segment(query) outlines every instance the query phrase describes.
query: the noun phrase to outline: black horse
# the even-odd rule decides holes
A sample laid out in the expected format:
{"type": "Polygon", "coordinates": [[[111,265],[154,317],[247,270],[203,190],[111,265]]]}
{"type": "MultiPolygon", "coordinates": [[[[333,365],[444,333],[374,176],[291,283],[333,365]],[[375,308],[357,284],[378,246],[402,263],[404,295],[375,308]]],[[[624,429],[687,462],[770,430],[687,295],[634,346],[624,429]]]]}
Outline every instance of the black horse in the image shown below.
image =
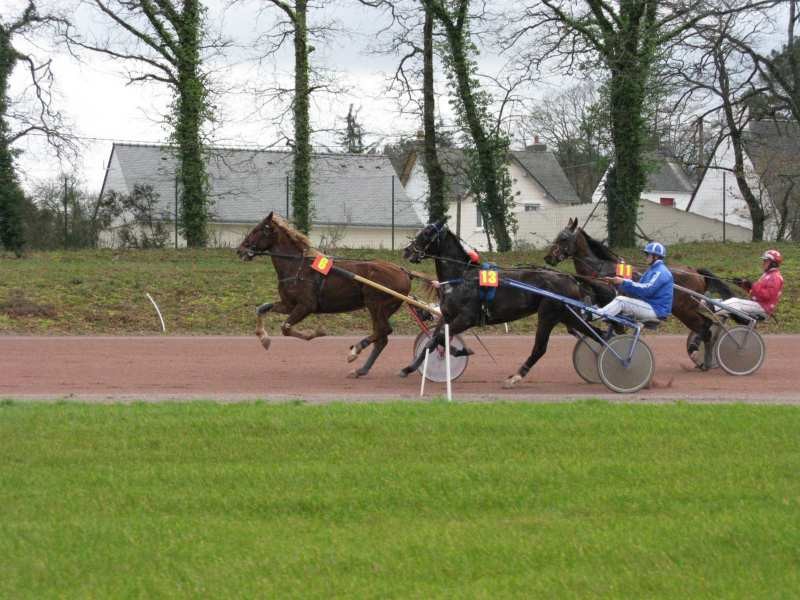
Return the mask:
{"type": "MultiPolygon", "coordinates": [[[[482,289],[478,282],[479,266],[473,263],[456,235],[449,230],[443,220],[424,227],[404,250],[404,258],[416,264],[426,258],[434,258],[440,287],[440,307],[443,317],[435,329],[428,349],[432,351],[444,343],[443,325],[449,323],[451,336],[475,326],[506,323],[534,314],[538,315],[538,324],[531,354],[515,373],[505,380],[504,387],[511,387],[521,380],[545,353],[552,330],[558,323],[563,323],[571,334],[589,334],[587,327],[563,302],[501,285],[496,290],[495,297],[490,302],[482,298],[482,289]]],[[[528,267],[502,270],[501,276],[539,287],[573,299],[594,302],[594,291],[589,287],[583,286],[570,275],[546,268],[528,267]]],[[[422,352],[411,364],[401,370],[400,375],[404,377],[418,368],[425,356],[422,352]]],[[[472,353],[466,349],[452,352],[456,355],[472,353]]]]}

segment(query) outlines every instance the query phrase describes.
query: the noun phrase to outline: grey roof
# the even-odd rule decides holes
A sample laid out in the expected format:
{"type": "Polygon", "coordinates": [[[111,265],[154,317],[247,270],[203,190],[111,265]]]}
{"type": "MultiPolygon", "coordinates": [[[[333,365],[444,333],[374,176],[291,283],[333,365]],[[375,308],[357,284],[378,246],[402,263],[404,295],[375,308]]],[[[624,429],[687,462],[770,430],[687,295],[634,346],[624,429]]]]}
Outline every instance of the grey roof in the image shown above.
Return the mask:
{"type": "MultiPolygon", "coordinates": [[[[542,187],[549,196],[557,203],[570,204],[578,204],[580,200],[552,152],[540,150],[529,150],[520,151],[511,151],[511,155],[542,187]]],[[[440,148],[438,152],[439,161],[448,178],[449,188],[450,193],[455,196],[464,196],[469,190],[468,174],[468,166],[465,153],[462,149],[454,148],[440,148]]]]}
{"type": "Polygon", "coordinates": [[[649,156],[649,160],[655,163],[653,170],[649,170],[647,174],[646,191],[672,192],[692,193],[696,186],[690,179],[678,162],[673,159],[661,155],[649,156]]]}
{"type": "Polygon", "coordinates": [[[511,151],[512,155],[519,163],[544,189],[550,198],[559,204],[577,204],[581,202],[574,189],[552,152],[539,149],[527,149],[523,151],[511,151]]]}
{"type": "MultiPolygon", "coordinates": [[[[368,226],[391,226],[392,177],[396,174],[388,158],[382,155],[316,154],[311,158],[313,223],[326,225],[341,224],[368,226]]],[[[256,223],[271,211],[286,214],[287,176],[291,182],[293,156],[290,152],[213,148],[208,151],[207,168],[209,179],[212,221],[219,223],[256,223]]],[[[124,187],[115,191],[129,194],[135,184],[150,184],[159,195],[159,209],[168,213],[173,212],[175,193],[175,170],[177,162],[172,148],[165,146],[114,144],[109,164],[111,169],[115,168],[114,159],[118,160],[122,174],[109,172],[103,184],[103,193],[112,189],[114,185],[124,187]]],[[[399,180],[394,178],[394,213],[396,226],[416,228],[422,226],[399,180]]]]}

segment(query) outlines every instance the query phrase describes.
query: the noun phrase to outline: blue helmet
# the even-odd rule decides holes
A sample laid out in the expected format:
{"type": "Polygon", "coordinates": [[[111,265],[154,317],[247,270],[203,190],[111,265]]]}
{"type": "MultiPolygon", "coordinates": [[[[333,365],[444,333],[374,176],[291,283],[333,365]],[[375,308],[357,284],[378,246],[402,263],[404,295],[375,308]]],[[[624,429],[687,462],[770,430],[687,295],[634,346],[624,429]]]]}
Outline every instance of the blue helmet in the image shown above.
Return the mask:
{"type": "Polygon", "coordinates": [[[643,251],[646,254],[654,255],[662,259],[666,257],[666,250],[665,246],[658,242],[650,241],[645,247],[643,251]]]}

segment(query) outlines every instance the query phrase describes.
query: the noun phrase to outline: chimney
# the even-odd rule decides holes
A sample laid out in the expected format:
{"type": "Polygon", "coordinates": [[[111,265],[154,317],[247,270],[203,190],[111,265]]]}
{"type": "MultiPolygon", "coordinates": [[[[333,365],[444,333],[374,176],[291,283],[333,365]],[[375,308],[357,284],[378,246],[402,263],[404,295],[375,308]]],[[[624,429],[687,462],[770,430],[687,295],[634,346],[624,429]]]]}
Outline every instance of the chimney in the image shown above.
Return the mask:
{"type": "Polygon", "coordinates": [[[534,143],[525,147],[526,151],[535,152],[543,152],[547,150],[546,144],[540,143],[540,139],[538,135],[534,135],[534,143]]]}

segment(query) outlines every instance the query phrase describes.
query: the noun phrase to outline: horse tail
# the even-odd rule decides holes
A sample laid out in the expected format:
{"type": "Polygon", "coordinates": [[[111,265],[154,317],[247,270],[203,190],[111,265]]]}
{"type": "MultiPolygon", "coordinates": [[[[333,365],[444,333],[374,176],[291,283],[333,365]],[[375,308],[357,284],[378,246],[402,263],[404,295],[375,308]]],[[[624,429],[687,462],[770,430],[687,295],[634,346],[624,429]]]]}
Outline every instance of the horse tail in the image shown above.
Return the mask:
{"type": "Polygon", "coordinates": [[[404,267],[400,267],[409,277],[412,280],[416,279],[421,281],[423,290],[428,299],[438,297],[438,292],[433,282],[436,281],[436,277],[422,272],[409,270],[404,267]]]}
{"type": "Polygon", "coordinates": [[[721,279],[708,269],[701,268],[696,271],[705,278],[707,285],[707,289],[708,291],[717,293],[722,299],[727,299],[732,297],[735,295],[728,285],[721,279]]]}

